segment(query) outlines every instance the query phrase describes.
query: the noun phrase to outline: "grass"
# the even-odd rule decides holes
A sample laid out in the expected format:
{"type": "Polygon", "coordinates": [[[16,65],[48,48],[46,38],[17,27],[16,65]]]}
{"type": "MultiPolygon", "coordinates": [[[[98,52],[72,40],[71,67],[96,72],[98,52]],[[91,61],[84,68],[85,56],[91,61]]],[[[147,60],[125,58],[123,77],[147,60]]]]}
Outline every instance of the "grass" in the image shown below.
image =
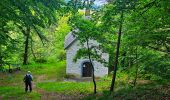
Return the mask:
{"type": "Polygon", "coordinates": [[[23,92],[23,88],[14,86],[0,86],[0,95],[3,99],[4,100],[10,100],[8,99],[17,100],[24,100],[26,98],[29,100],[34,100],[32,99],[36,100],[40,100],[40,94],[34,91],[31,93],[27,93],[23,92]]]}
{"type": "Polygon", "coordinates": [[[168,96],[170,90],[169,89],[169,85],[165,84],[170,82],[152,82],[153,81],[146,82],[148,81],[141,82],[138,80],[139,83],[136,88],[132,87],[129,82],[127,82],[128,78],[126,73],[118,73],[117,75],[115,93],[111,95],[109,95],[109,89],[111,81],[111,77],[106,77],[97,80],[97,90],[98,94],[94,95],[90,95],[88,94],[93,94],[93,83],[88,81],[84,82],[67,82],[63,79],[66,75],[65,70],[66,70],[65,66],[65,62],[64,61],[62,62],[55,63],[49,64],[34,64],[26,66],[21,66],[21,71],[15,72],[11,74],[7,73],[0,73],[0,99],[7,100],[11,99],[14,100],[38,100],[42,99],[43,96],[47,94],[49,97],[51,96],[55,97],[51,99],[54,99],[58,97],[54,95],[67,96],[71,96],[76,97],[80,96],[80,98],[82,98],[86,100],[95,100],[93,99],[102,100],[113,100],[113,96],[115,100],[119,99],[130,100],[138,99],[137,98],[140,97],[139,99],[149,99],[149,97],[154,100],[161,99],[161,97],[168,96]],[[28,70],[31,71],[34,78],[33,84],[35,85],[32,93],[25,93],[24,91],[24,87],[23,78],[26,73],[28,70]]]}
{"type": "Polygon", "coordinates": [[[42,75],[46,76],[46,79],[49,79],[47,80],[52,79],[56,79],[54,78],[58,79],[62,79],[65,75],[65,63],[63,60],[63,62],[48,64],[34,64],[27,66],[23,66],[26,67],[22,70],[28,71],[28,70],[32,72],[33,75],[42,75]]]}
{"type": "Polygon", "coordinates": [[[65,61],[61,62],[50,64],[34,64],[26,66],[22,66],[21,69],[21,71],[14,72],[10,74],[11,73],[3,72],[5,73],[0,73],[0,100],[3,98],[3,100],[5,99],[6,100],[12,99],[13,100],[22,100],[26,99],[31,100],[39,100],[42,95],[37,91],[35,85],[32,93],[25,93],[24,91],[24,87],[23,78],[25,74],[26,74],[28,70],[31,71],[34,78],[33,80],[34,86],[37,82],[53,80],[56,81],[62,81],[64,79],[65,73],[65,61]]]}
{"type": "Polygon", "coordinates": [[[23,78],[25,74],[26,74],[28,70],[31,71],[32,74],[34,78],[34,82],[44,81],[53,80],[62,81],[64,79],[65,73],[65,62],[63,62],[65,61],[51,64],[34,64],[26,66],[23,66],[21,67],[21,71],[15,72],[14,72],[11,74],[7,72],[5,73],[0,73],[0,76],[3,76],[1,77],[0,78],[0,82],[1,80],[0,86],[5,85],[16,85],[16,81],[18,85],[19,84],[23,84],[23,78]]]}
{"type": "Polygon", "coordinates": [[[117,100],[169,100],[170,98],[170,85],[167,81],[165,82],[160,82],[162,83],[155,81],[153,81],[153,82],[141,85],[139,85],[135,87],[126,87],[114,90],[116,91],[114,92],[110,95],[110,92],[107,90],[103,91],[102,94],[92,95],[88,96],[82,99],[85,100],[114,100],[112,99],[117,100]]]}
{"type": "MultiPolygon", "coordinates": [[[[87,94],[91,93],[89,94],[93,93],[93,83],[91,82],[47,82],[43,83],[39,83],[36,85],[40,88],[45,89],[43,90],[54,92],[67,94],[72,95],[83,94],[87,94]]],[[[110,84],[110,81],[98,81],[97,84],[97,91],[100,92],[104,90],[109,88],[110,84]]]]}

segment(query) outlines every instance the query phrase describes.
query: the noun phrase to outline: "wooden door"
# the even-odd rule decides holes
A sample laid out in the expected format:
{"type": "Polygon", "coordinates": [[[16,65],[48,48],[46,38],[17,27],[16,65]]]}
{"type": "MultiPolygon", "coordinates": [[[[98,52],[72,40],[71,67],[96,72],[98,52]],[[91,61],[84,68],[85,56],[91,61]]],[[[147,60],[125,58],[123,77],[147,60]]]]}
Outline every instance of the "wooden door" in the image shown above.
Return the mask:
{"type": "Polygon", "coordinates": [[[83,65],[83,77],[91,77],[92,75],[92,67],[90,63],[91,62],[85,62],[83,65]]]}

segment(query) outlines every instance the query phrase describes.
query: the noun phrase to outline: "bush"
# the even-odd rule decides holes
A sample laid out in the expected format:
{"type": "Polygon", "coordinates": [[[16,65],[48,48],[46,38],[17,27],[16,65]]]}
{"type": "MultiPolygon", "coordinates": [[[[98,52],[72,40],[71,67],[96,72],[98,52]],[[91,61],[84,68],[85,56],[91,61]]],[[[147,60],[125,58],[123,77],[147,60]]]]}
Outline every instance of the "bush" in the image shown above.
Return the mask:
{"type": "Polygon", "coordinates": [[[40,59],[36,59],[35,62],[38,63],[46,63],[47,61],[47,60],[42,58],[40,59]]]}
{"type": "Polygon", "coordinates": [[[64,78],[71,79],[75,78],[75,75],[68,74],[64,76],[64,78]]]}
{"type": "Polygon", "coordinates": [[[66,55],[65,51],[61,51],[58,56],[57,59],[60,61],[66,60],[66,55]]]}

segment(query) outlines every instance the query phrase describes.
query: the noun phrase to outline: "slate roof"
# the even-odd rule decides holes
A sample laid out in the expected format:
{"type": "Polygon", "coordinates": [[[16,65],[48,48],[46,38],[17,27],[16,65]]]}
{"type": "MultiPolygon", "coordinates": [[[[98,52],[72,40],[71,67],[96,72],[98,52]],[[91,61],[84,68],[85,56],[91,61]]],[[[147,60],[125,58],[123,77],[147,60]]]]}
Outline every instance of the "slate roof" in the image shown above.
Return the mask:
{"type": "Polygon", "coordinates": [[[67,36],[66,34],[64,45],[65,50],[66,49],[70,47],[77,39],[75,35],[73,34],[79,30],[74,30],[70,32],[69,32],[67,36]]]}

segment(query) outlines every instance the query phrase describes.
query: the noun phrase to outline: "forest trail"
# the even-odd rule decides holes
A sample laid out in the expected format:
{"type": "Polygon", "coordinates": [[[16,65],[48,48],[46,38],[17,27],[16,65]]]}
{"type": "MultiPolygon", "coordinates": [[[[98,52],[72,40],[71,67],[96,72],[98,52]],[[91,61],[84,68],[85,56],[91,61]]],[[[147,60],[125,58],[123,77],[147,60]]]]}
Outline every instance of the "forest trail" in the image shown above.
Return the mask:
{"type": "Polygon", "coordinates": [[[36,80],[33,84],[33,91],[35,91],[41,95],[40,99],[43,100],[78,100],[83,97],[79,96],[74,97],[76,96],[74,96],[62,94],[59,93],[46,91],[42,89],[37,87],[36,84],[37,83],[52,82],[57,82],[57,80],[55,79],[47,80],[43,80],[47,77],[44,75],[38,75],[40,76],[36,76],[36,80]]]}
{"type": "Polygon", "coordinates": [[[36,91],[41,94],[41,98],[40,96],[41,100],[78,100],[81,98],[78,96],[75,97],[75,96],[61,94],[54,92],[48,92],[44,90],[39,88],[35,88],[35,92],[36,91]]]}
{"type": "MultiPolygon", "coordinates": [[[[78,84],[82,82],[90,82],[91,80],[90,78],[82,79],[68,79],[64,78],[64,74],[63,73],[57,74],[51,72],[52,69],[46,71],[46,69],[41,69],[41,73],[38,73],[33,70],[32,69],[33,78],[34,76],[33,85],[33,92],[31,93],[25,93],[24,88],[23,78],[26,72],[25,70],[17,72],[11,73],[13,74],[5,73],[0,74],[3,77],[0,77],[1,82],[0,83],[0,87],[5,87],[2,92],[0,90],[0,92],[3,95],[0,95],[0,100],[2,100],[6,98],[8,99],[17,100],[21,98],[22,99],[27,99],[29,100],[33,98],[42,100],[79,100],[83,98],[90,97],[92,96],[93,97],[92,93],[86,94],[81,93],[80,91],[75,93],[75,92],[70,93],[72,94],[65,93],[70,91],[72,90],[67,90],[68,88],[64,91],[67,91],[63,93],[58,92],[58,88],[50,90],[39,87],[39,83],[45,83],[45,87],[46,86],[48,86],[48,82],[49,83],[53,85],[57,86],[56,83],[65,82],[69,82],[78,84]]],[[[170,85],[161,85],[160,87],[148,88],[147,87],[143,89],[141,88],[132,90],[131,92],[128,92],[127,96],[131,97],[132,98],[141,99],[160,100],[158,99],[164,100],[170,100],[170,95],[169,97],[170,91],[170,85]],[[157,99],[153,99],[153,98],[157,98],[157,99]]],[[[148,84],[150,84],[154,86],[155,84],[151,83],[153,82],[149,80],[138,80],[138,85],[145,86],[148,84]]],[[[117,100],[122,100],[124,97],[124,95],[119,94],[115,97],[113,97],[117,100]]],[[[98,90],[98,92],[96,95],[96,99],[102,97],[103,97],[103,92],[99,92],[98,90]]],[[[55,72],[58,73],[60,72],[58,68],[55,72]]],[[[60,85],[68,87],[66,86],[69,84],[64,84],[66,85],[60,85]]],[[[53,86],[49,86],[51,88],[53,88],[53,86]]],[[[72,89],[75,87],[69,87],[72,89]]],[[[79,87],[80,89],[84,87],[79,87]]]]}
{"type": "MultiPolygon", "coordinates": [[[[145,93],[139,95],[142,95],[139,97],[135,95],[135,92],[132,92],[128,94],[137,99],[141,99],[150,100],[154,98],[156,100],[170,100],[170,96],[167,94],[170,94],[170,85],[168,84],[169,85],[164,85],[160,87],[152,89],[149,89],[145,90],[145,93]],[[158,98],[155,98],[156,97],[158,98]]],[[[49,100],[47,99],[52,100],[79,100],[85,97],[85,95],[76,95],[78,96],[73,95],[63,94],[55,92],[50,92],[37,87],[34,84],[34,91],[35,91],[40,94],[41,94],[41,100],[49,100]]],[[[142,85],[147,84],[148,84],[152,81],[146,80],[140,80],[139,79],[138,84],[142,85]]],[[[44,81],[40,79],[42,79],[42,76],[39,76],[38,80],[41,82],[57,82],[54,80],[48,80],[44,81]]],[[[67,80],[63,80],[67,82],[68,81],[80,82],[83,80],[79,79],[69,79],[71,80],[65,79],[67,80]]],[[[114,98],[117,100],[123,100],[122,96],[118,96],[114,98]]],[[[102,97],[102,93],[98,92],[96,95],[100,97],[101,95],[102,97]]],[[[89,77],[86,81],[90,81],[89,77]]]]}

